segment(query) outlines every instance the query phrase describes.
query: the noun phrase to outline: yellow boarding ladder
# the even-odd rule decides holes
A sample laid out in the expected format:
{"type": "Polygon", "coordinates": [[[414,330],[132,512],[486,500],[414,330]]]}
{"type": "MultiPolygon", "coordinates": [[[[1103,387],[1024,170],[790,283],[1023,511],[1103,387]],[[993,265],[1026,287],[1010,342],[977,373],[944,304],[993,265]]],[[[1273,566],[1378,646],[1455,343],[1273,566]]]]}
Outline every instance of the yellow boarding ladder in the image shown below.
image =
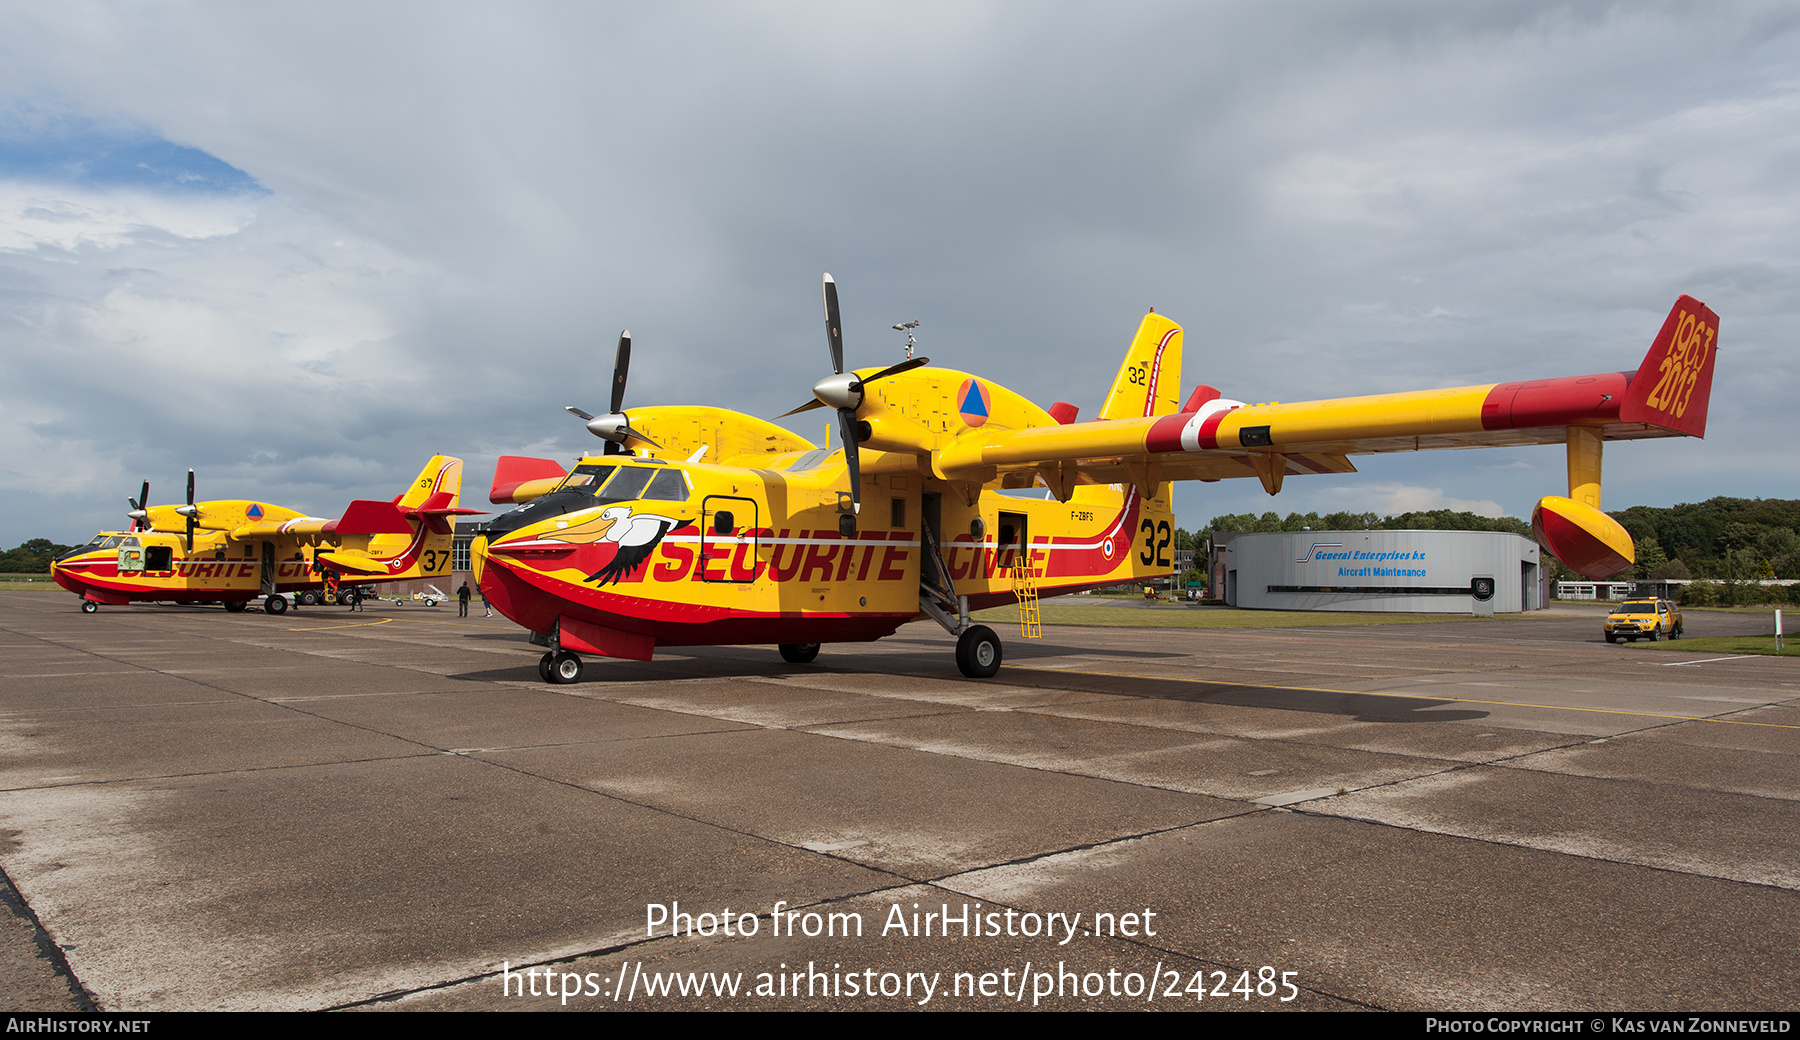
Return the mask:
{"type": "Polygon", "coordinates": [[[1030,565],[1028,552],[1021,553],[1023,565],[1015,565],[1011,570],[1012,588],[1018,603],[1022,638],[1041,638],[1042,632],[1039,598],[1034,570],[1030,565]]]}

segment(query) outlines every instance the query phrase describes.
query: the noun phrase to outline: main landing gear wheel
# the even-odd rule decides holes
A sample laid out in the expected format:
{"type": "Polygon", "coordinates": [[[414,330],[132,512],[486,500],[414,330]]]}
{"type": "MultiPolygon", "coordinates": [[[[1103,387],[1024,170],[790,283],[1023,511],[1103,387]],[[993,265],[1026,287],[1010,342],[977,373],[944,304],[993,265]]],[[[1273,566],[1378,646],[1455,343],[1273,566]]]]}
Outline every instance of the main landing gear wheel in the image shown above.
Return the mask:
{"type": "Polygon", "coordinates": [[[553,654],[549,667],[549,680],[554,684],[574,684],[582,680],[583,664],[579,656],[570,651],[562,650],[553,654]]]}
{"type": "Polygon", "coordinates": [[[81,610],[83,613],[92,614],[97,612],[98,605],[95,601],[83,599],[81,603],[81,610]]]}
{"type": "Polygon", "coordinates": [[[288,608],[288,602],[285,597],[278,594],[266,597],[264,604],[264,609],[267,614],[279,616],[285,613],[288,608]]]}
{"type": "Polygon", "coordinates": [[[538,664],[538,669],[541,679],[547,683],[553,682],[551,671],[555,655],[553,652],[546,652],[541,658],[538,664]]]}
{"type": "Polygon", "coordinates": [[[816,659],[820,651],[820,644],[814,643],[807,644],[780,644],[779,649],[781,656],[785,661],[796,664],[809,663],[816,659]]]}
{"type": "Polygon", "coordinates": [[[965,676],[972,678],[990,678],[996,674],[1002,661],[1002,650],[1000,642],[994,632],[986,626],[976,625],[964,631],[958,640],[956,658],[959,669],[965,676]]]}
{"type": "Polygon", "coordinates": [[[225,610],[229,613],[240,613],[246,610],[247,605],[246,601],[238,600],[226,601],[223,605],[225,610]]]}

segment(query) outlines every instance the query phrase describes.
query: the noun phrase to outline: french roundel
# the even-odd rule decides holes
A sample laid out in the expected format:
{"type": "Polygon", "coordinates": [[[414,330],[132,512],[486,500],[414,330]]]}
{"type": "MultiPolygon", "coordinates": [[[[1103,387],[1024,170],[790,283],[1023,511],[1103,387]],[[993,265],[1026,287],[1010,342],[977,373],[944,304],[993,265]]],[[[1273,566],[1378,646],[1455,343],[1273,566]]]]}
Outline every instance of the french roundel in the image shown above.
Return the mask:
{"type": "Polygon", "coordinates": [[[1103,541],[1102,546],[1103,556],[1109,560],[1114,556],[1115,548],[1113,540],[1109,537],[1103,541]]]}
{"type": "Polygon", "coordinates": [[[980,427],[988,421],[991,409],[991,400],[988,388],[976,379],[972,378],[964,381],[957,393],[960,417],[965,424],[971,427],[980,427]]]}

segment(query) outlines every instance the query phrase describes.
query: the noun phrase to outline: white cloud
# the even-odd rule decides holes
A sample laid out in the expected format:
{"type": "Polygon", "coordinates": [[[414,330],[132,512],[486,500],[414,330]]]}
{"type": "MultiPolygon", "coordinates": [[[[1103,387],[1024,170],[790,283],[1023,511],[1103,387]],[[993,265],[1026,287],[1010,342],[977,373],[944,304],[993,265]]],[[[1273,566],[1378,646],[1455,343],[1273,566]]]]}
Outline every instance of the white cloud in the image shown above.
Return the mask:
{"type": "Polygon", "coordinates": [[[113,251],[131,244],[160,239],[205,239],[234,234],[253,221],[260,197],[252,195],[222,196],[185,196],[136,191],[100,191],[60,185],[0,180],[0,252],[28,252],[44,249],[73,252],[85,248],[113,251]]]}

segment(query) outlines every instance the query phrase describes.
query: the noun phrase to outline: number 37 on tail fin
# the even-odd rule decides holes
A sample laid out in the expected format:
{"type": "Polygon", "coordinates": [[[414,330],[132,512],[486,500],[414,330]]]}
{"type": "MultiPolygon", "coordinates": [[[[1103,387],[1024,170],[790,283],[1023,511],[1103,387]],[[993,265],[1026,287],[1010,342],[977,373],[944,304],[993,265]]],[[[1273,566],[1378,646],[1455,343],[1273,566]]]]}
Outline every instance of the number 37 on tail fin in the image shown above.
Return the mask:
{"type": "Polygon", "coordinates": [[[788,660],[809,660],[821,643],[881,638],[914,618],[929,616],[958,637],[957,663],[968,676],[994,675],[1002,652],[993,631],[969,621],[969,611],[1170,573],[1171,481],[1255,478],[1274,495],[1288,476],[1354,472],[1356,454],[1564,443],[1569,493],[1542,498],[1532,520],[1540,540],[1571,568],[1594,578],[1614,575],[1634,562],[1630,537],[1600,509],[1601,454],[1606,441],[1704,434],[1719,319],[1699,301],[1681,296],[1637,370],[1296,403],[1244,404],[1203,385],[1181,398],[1182,327],[1160,314],[1146,314],[1094,421],[1079,422],[1075,404],[1038,405],[995,382],[918,360],[846,370],[835,284],[826,276],[824,298],[831,374],[817,380],[803,409],[835,410],[841,447],[823,449],[768,421],[717,407],[623,407],[630,334],[622,335],[614,371],[611,414],[597,418],[571,408],[608,447],[567,471],[551,460],[502,457],[489,499],[519,507],[486,525],[473,547],[478,578],[490,602],[548,648],[539,671],[553,683],[580,679],[582,653],[648,659],[654,646],[778,642],[788,660]],[[1048,497],[1020,498],[1003,492],[1036,487],[1048,497]]]}

